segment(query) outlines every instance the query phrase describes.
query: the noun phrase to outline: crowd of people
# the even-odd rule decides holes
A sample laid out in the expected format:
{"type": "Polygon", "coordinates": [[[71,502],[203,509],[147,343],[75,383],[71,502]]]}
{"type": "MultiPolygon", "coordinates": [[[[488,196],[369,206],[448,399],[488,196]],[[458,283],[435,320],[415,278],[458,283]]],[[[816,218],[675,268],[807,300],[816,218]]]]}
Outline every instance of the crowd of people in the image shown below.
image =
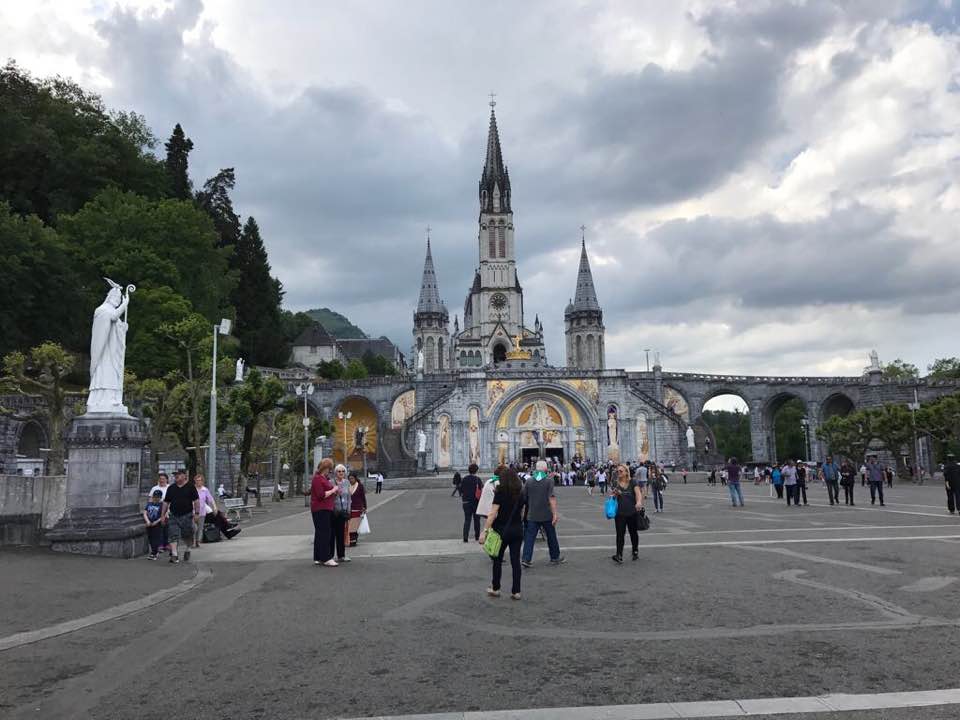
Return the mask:
{"type": "Polygon", "coordinates": [[[175,564],[180,563],[180,549],[183,561],[189,561],[191,550],[199,547],[200,541],[208,532],[219,541],[220,534],[230,540],[242,531],[237,524],[229,521],[218,505],[213,495],[206,486],[204,476],[200,474],[195,475],[193,481],[189,481],[186,470],[180,469],[174,473],[175,482],[171,484],[167,473],[159,472],[157,483],[151,488],[142,515],[145,525],[149,548],[148,559],[157,560],[162,552],[169,552],[169,562],[175,564]]]}

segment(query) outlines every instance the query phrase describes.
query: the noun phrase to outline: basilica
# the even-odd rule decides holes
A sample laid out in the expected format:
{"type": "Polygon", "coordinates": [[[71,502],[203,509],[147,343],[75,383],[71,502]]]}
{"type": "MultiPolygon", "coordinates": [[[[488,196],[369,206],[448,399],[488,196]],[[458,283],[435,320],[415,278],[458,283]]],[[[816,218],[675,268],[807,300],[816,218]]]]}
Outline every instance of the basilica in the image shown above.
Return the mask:
{"type": "MultiPolygon", "coordinates": [[[[537,314],[531,327],[526,327],[523,293],[517,268],[511,185],[508,169],[504,161],[494,108],[492,101],[485,160],[478,188],[479,212],[477,248],[478,266],[463,306],[463,327],[455,314],[451,335],[448,310],[440,295],[428,237],[426,254],[418,304],[414,316],[414,357],[423,356],[422,369],[425,373],[496,366],[506,361],[509,354],[528,356],[537,365],[549,366],[543,339],[543,327],[537,314]]],[[[566,367],[582,369],[604,369],[604,330],[602,312],[598,302],[583,238],[574,298],[566,308],[564,317],[566,330],[566,367]]]]}

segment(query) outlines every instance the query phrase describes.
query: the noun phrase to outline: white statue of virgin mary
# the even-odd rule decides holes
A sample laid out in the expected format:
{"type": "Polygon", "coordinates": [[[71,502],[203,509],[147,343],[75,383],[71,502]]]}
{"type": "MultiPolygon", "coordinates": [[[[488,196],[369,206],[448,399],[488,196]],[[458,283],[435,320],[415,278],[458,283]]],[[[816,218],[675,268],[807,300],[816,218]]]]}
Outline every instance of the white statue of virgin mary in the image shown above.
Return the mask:
{"type": "Polygon", "coordinates": [[[87,413],[110,413],[128,415],[128,410],[123,404],[123,389],[127,324],[125,314],[129,301],[129,294],[133,286],[124,294],[120,286],[109,278],[105,278],[111,287],[104,301],[94,312],[90,351],[90,379],[87,413]]]}

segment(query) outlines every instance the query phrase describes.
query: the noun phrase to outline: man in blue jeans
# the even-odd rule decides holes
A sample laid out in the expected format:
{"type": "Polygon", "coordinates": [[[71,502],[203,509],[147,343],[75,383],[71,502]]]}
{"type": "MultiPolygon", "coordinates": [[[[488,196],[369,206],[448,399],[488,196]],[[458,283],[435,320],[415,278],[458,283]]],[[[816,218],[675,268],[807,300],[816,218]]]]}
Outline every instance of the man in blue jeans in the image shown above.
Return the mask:
{"type": "Polygon", "coordinates": [[[558,520],[557,503],[553,483],[548,479],[547,464],[543,459],[537,462],[533,476],[525,483],[524,490],[527,502],[527,513],[523,543],[521,564],[528,568],[532,566],[532,555],[538,531],[542,528],[546,536],[551,564],[562,564],[566,559],[561,555],[555,526],[558,520]]]}

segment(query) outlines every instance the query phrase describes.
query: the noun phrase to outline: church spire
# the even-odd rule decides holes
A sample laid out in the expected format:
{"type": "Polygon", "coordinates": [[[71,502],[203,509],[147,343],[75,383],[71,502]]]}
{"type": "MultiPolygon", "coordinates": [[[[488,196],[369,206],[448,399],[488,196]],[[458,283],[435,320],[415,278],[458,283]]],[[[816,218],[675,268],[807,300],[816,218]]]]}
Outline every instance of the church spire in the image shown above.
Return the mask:
{"type": "Polygon", "coordinates": [[[503,161],[501,146],[495,113],[495,95],[491,93],[487,148],[484,167],[479,185],[479,193],[481,212],[511,212],[510,199],[510,183],[508,170],[503,161]]]}
{"type": "Polygon", "coordinates": [[[417,313],[430,312],[436,312],[447,314],[447,310],[440,298],[436,275],[432,256],[431,245],[428,227],[427,232],[427,245],[420,292],[417,309],[417,313]]]}
{"type": "Polygon", "coordinates": [[[576,291],[573,303],[573,310],[590,310],[599,311],[600,308],[596,293],[591,270],[585,246],[585,226],[581,226],[582,239],[580,263],[578,273],[576,291]]]}

